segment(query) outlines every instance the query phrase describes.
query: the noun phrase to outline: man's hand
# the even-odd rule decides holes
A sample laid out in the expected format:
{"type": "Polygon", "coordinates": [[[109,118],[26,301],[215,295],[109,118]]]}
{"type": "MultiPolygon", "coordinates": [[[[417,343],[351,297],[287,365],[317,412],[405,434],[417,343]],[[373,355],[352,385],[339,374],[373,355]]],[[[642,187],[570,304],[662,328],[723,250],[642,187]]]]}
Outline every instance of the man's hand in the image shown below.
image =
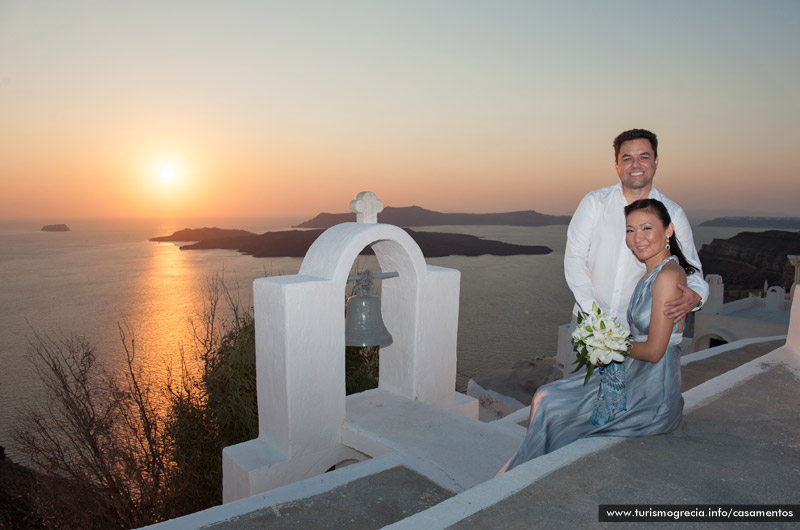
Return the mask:
{"type": "Polygon", "coordinates": [[[686,314],[696,308],[701,301],[701,296],[686,286],[678,284],[678,288],[682,291],[682,296],[674,300],[664,303],[667,308],[664,314],[676,323],[682,320],[686,314]]]}

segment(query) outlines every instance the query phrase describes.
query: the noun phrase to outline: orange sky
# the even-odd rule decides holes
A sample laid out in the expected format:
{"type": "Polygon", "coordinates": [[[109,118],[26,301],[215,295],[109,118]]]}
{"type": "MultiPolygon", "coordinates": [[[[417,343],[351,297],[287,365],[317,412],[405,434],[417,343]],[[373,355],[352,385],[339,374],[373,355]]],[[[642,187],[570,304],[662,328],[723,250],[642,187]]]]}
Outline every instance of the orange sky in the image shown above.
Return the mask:
{"type": "Polygon", "coordinates": [[[570,214],[585,191],[616,182],[610,142],[617,133],[632,126],[650,128],[660,136],[660,161],[656,184],[688,211],[797,215],[800,197],[797,159],[800,71],[800,5],[795,2],[670,2],[644,4],[580,2],[562,6],[533,2],[490,3],[452,0],[433,3],[350,1],[335,5],[327,2],[104,2],[83,0],[62,4],[9,0],[0,5],[0,218],[34,218],[63,223],[72,218],[137,217],[311,216],[321,211],[342,212],[360,190],[373,190],[388,206],[418,205],[435,210],[483,212],[531,209],[554,214],[570,214]],[[171,167],[175,177],[167,182],[160,173],[171,167]]]}

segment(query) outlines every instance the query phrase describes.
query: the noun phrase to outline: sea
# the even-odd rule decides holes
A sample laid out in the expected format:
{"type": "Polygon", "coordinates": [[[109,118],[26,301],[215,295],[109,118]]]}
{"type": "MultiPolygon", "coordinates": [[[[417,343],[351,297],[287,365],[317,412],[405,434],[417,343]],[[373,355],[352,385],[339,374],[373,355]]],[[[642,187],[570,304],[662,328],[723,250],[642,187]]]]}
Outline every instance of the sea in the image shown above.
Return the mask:
{"type": "MultiPolygon", "coordinates": [[[[252,282],[259,277],[296,274],[302,258],[257,258],[226,250],[180,250],[179,244],[149,242],[150,237],[169,235],[180,229],[208,226],[243,229],[256,233],[288,229],[306,219],[273,217],[217,220],[148,221],[136,220],[68,220],[70,232],[44,232],[39,229],[50,221],[40,220],[0,221],[0,444],[12,460],[24,460],[24,456],[16,453],[11,431],[29,405],[43,404],[45,394],[34,367],[31,345],[39,338],[49,341],[81,335],[95,345],[97,362],[110,374],[125,369],[122,335],[135,353],[135,363],[154,381],[164,381],[180,367],[181,352],[190,353],[196,344],[193,334],[203,310],[210,279],[220,275],[244,308],[252,305],[252,282]]],[[[464,391],[471,377],[523,360],[556,355],[558,326],[569,321],[574,301],[562,275],[567,226],[533,227],[495,226],[441,226],[421,228],[430,231],[465,233],[508,243],[550,246],[551,254],[528,256],[454,256],[427,259],[427,263],[461,270],[461,285],[458,342],[457,390],[464,391]]],[[[693,226],[697,248],[715,238],[730,237],[744,229],[693,226]]]]}

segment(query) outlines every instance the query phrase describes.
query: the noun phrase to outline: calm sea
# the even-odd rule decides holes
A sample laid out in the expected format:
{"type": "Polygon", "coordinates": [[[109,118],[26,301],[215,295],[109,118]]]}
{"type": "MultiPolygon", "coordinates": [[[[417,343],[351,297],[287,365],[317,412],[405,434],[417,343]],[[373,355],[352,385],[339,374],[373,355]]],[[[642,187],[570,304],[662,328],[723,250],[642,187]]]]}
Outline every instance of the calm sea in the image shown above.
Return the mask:
{"type": "MultiPolygon", "coordinates": [[[[237,290],[243,305],[250,306],[252,281],[261,276],[297,273],[301,258],[255,258],[223,250],[181,251],[176,244],[149,242],[150,237],[169,234],[185,227],[215,226],[246,229],[257,233],[285,229],[305,219],[272,218],[193,222],[70,221],[71,232],[42,232],[38,229],[48,222],[26,221],[0,221],[0,443],[12,458],[17,458],[9,431],[24,404],[41,401],[42,391],[29,358],[29,344],[34,333],[53,337],[80,333],[96,344],[98,359],[110,370],[119,370],[123,359],[118,326],[127,324],[134,333],[137,360],[154,376],[164,378],[168,367],[176,365],[182,348],[190,349],[193,343],[189,322],[202,310],[206,282],[216,273],[223,273],[228,284],[237,290]]],[[[558,325],[569,320],[573,300],[563,278],[563,253],[567,227],[432,227],[430,230],[463,233],[520,244],[546,245],[554,252],[540,256],[480,257],[453,256],[428,260],[429,264],[455,268],[462,272],[458,350],[458,390],[465,390],[468,379],[480,373],[533,357],[555,355],[558,325]]],[[[742,230],[695,228],[697,246],[716,237],[728,237],[742,230]]]]}

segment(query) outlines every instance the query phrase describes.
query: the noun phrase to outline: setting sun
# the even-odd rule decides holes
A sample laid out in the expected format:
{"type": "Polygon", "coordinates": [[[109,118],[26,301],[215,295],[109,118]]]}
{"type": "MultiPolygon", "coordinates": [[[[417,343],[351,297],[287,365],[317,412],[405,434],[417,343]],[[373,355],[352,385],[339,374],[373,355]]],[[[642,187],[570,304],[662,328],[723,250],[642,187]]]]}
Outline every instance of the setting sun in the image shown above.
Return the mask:
{"type": "Polygon", "coordinates": [[[133,208],[142,216],[171,217],[190,214],[198,205],[198,200],[203,197],[202,190],[198,192],[198,182],[202,183],[202,178],[198,179],[197,169],[188,163],[188,157],[173,153],[151,155],[139,156],[140,163],[131,165],[133,170],[130,175],[128,196],[133,208]]]}
{"type": "Polygon", "coordinates": [[[174,179],[176,175],[176,172],[174,168],[170,166],[166,166],[161,168],[160,173],[162,180],[170,181],[174,179]]]}

